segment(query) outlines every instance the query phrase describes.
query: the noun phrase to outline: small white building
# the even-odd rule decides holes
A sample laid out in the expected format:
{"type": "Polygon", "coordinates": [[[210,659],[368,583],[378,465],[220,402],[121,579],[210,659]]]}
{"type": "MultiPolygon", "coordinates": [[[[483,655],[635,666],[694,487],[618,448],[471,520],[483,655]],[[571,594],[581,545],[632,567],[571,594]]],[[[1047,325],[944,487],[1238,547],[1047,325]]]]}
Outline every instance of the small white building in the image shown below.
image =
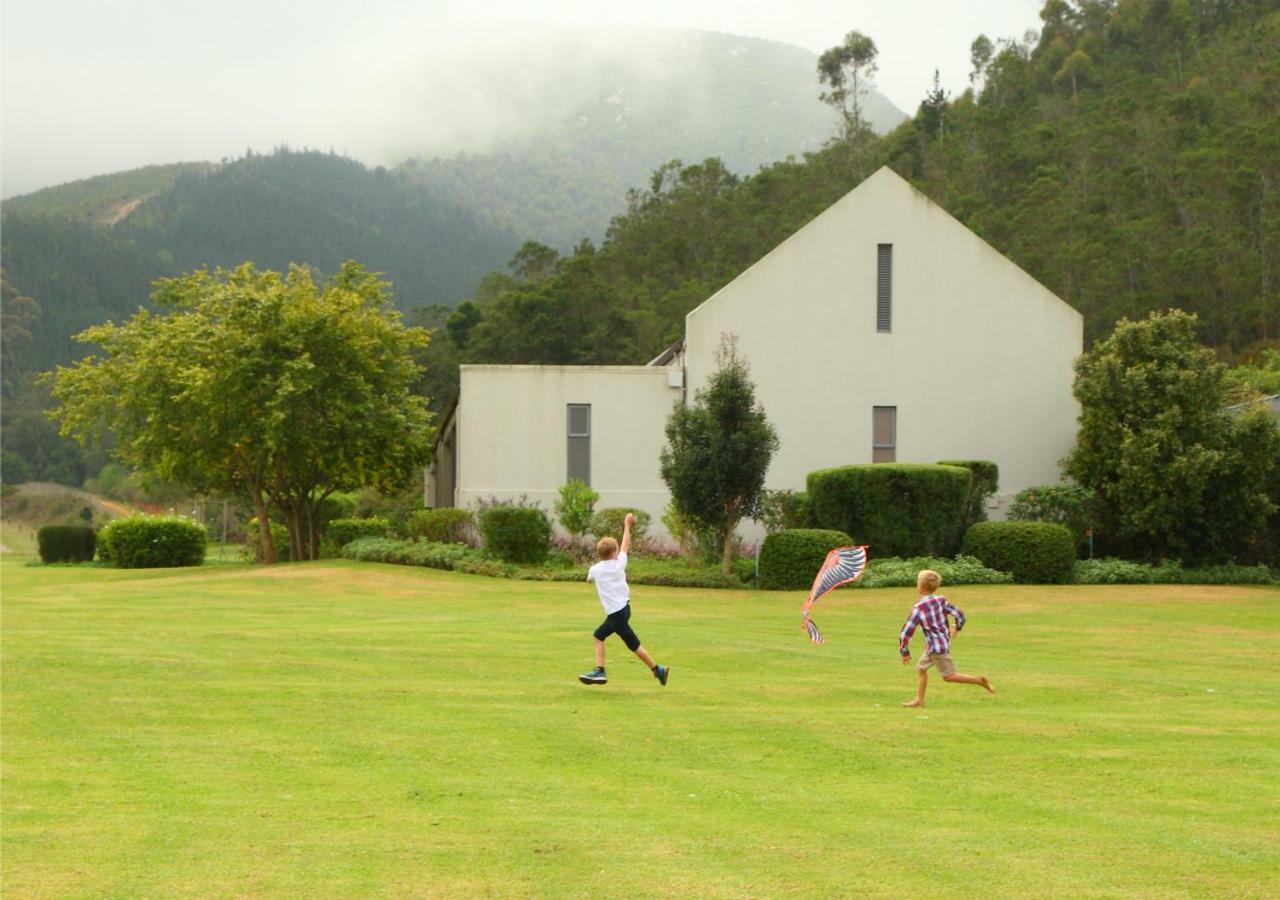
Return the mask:
{"type": "Polygon", "coordinates": [[[689,402],[715,369],[715,354],[723,335],[732,333],[781,444],[768,472],[768,488],[802,490],[809,471],[853,463],[987,459],[999,464],[1001,500],[1028,486],[1059,481],[1058,461],[1073,447],[1078,409],[1072,394],[1073,363],[1082,350],[1083,322],[1079,314],[887,167],[874,174],[686,316],[686,340],[645,366],[612,367],[463,365],[458,405],[441,428],[436,461],[428,471],[428,505],[467,506],[482,498],[527,496],[551,511],[560,484],[580,476],[602,495],[597,507],[632,506],[651,513],[656,531],[669,494],[657,471],[672,403],[689,402]]]}

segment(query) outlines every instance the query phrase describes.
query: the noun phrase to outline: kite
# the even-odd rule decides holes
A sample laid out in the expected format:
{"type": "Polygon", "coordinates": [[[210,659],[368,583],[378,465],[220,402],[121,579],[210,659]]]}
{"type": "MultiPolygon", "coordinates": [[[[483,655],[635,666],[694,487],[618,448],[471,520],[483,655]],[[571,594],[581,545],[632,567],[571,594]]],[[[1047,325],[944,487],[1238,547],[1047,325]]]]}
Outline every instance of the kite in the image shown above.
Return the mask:
{"type": "Polygon", "coordinates": [[[838,587],[856,580],[865,572],[867,561],[867,546],[840,547],[829,552],[816,576],[812,587],[803,607],[803,627],[808,633],[812,643],[821,645],[824,641],[824,637],[816,624],[810,617],[810,610],[817,599],[838,587]]]}

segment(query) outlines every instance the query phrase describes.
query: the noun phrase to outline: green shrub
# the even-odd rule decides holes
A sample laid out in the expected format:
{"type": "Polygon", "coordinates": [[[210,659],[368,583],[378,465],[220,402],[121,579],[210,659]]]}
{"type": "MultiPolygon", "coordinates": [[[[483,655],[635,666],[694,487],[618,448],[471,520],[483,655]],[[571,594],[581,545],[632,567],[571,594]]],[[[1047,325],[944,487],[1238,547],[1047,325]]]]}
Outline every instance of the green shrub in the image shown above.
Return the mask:
{"type": "Polygon", "coordinates": [[[116,566],[122,568],[147,568],[197,566],[203,564],[207,537],[203,526],[184,518],[135,516],[115,520],[104,526],[99,535],[100,543],[105,546],[106,556],[116,566]]]}
{"type": "Polygon", "coordinates": [[[409,538],[420,538],[426,541],[436,543],[470,543],[475,529],[475,517],[469,510],[458,508],[417,509],[407,520],[406,529],[409,538]]]}
{"type": "Polygon", "coordinates": [[[766,491],[762,503],[762,515],[761,520],[769,534],[784,530],[811,528],[808,493],[801,491],[777,490],[766,491]]]}
{"type": "Polygon", "coordinates": [[[625,515],[629,512],[635,514],[635,521],[632,527],[632,540],[638,540],[645,537],[651,518],[650,514],[642,510],[631,508],[608,508],[596,512],[591,518],[589,532],[598,538],[613,536],[620,540],[622,535],[625,515]]]}
{"type": "Polygon", "coordinates": [[[1008,584],[1014,582],[1011,574],[987,567],[975,557],[961,555],[952,559],[928,557],[871,559],[865,574],[854,586],[861,588],[907,587],[915,588],[919,571],[927,569],[935,571],[941,576],[944,590],[948,586],[975,584],[1008,584]]]}
{"type": "Polygon", "coordinates": [[[552,534],[551,523],[545,512],[536,507],[499,505],[485,508],[480,516],[480,527],[484,537],[486,547],[493,555],[506,562],[521,563],[539,563],[546,559],[549,553],[552,534]]]}
{"type": "Polygon", "coordinates": [[[87,562],[93,560],[96,547],[96,536],[93,528],[89,526],[61,525],[42,526],[37,533],[38,553],[44,563],[71,562],[87,562]]]}
{"type": "Polygon", "coordinates": [[[337,519],[329,523],[326,530],[326,539],[338,548],[342,548],[348,543],[358,538],[369,537],[387,537],[390,531],[389,521],[380,517],[364,518],[337,519]]]}
{"type": "Polygon", "coordinates": [[[967,531],[968,527],[978,522],[987,520],[986,503],[998,490],[999,469],[995,462],[980,460],[942,460],[937,464],[965,468],[970,471],[971,479],[966,509],[963,531],[967,531]]]}
{"type": "MultiPolygon", "coordinates": [[[[264,560],[260,526],[256,516],[249,519],[245,525],[245,537],[244,554],[253,562],[261,564],[264,560]]],[[[289,561],[291,557],[291,548],[288,530],[286,526],[272,519],[269,524],[269,528],[278,561],[289,561]]]]}
{"type": "Polygon", "coordinates": [[[967,532],[964,544],[964,554],[976,557],[989,567],[1011,573],[1015,582],[1020,584],[1065,583],[1071,581],[1075,557],[1075,539],[1065,526],[1046,522],[994,521],[974,524],[967,532]]]}
{"type": "Polygon", "coordinates": [[[871,556],[952,556],[959,550],[970,491],[970,470],[953,466],[897,464],[876,464],[838,467],[809,473],[807,482],[813,526],[840,531],[853,536],[857,543],[868,545],[871,556]]]}
{"type": "Polygon", "coordinates": [[[599,499],[600,495],[580,479],[572,479],[559,488],[559,497],[555,505],[555,511],[561,525],[567,532],[575,537],[585,534],[590,528],[594,510],[594,505],[599,499]]]}
{"type": "Polygon", "coordinates": [[[1177,561],[1167,561],[1157,566],[1114,558],[1080,560],[1074,565],[1073,580],[1079,584],[1250,584],[1265,585],[1275,583],[1278,575],[1265,565],[1246,566],[1230,564],[1200,568],[1184,568],[1177,561]]]}
{"type": "Polygon", "coordinates": [[[1009,518],[1015,521],[1034,521],[1049,522],[1065,526],[1071,531],[1079,547],[1086,547],[1091,523],[1090,507],[1095,493],[1086,487],[1068,484],[1032,486],[1017,493],[1010,509],[1009,518]]]}
{"type": "Polygon", "coordinates": [[[834,548],[854,544],[849,535],[840,531],[819,529],[793,529],[770,534],[765,538],[760,555],[760,588],[770,590],[789,590],[809,588],[828,552],[834,548]]]}

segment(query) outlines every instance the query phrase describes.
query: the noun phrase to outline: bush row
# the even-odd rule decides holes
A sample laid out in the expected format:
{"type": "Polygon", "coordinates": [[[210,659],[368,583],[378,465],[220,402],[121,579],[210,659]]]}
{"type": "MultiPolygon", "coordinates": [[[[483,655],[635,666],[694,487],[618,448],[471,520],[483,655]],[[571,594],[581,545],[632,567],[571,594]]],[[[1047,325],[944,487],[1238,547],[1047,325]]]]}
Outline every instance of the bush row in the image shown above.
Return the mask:
{"type": "Polygon", "coordinates": [[[1011,573],[1016,583],[1066,583],[1071,581],[1075,555],[1075,539],[1067,527],[1047,522],[1021,521],[979,522],[969,528],[964,541],[964,553],[977,558],[991,568],[1011,573]]]}
{"type": "Polygon", "coordinates": [[[1213,584],[1267,585],[1280,581],[1280,574],[1263,565],[1246,566],[1231,564],[1200,568],[1185,568],[1177,561],[1167,561],[1159,565],[1151,565],[1113,558],[1079,560],[1074,566],[1073,579],[1076,584],[1213,584]]]}

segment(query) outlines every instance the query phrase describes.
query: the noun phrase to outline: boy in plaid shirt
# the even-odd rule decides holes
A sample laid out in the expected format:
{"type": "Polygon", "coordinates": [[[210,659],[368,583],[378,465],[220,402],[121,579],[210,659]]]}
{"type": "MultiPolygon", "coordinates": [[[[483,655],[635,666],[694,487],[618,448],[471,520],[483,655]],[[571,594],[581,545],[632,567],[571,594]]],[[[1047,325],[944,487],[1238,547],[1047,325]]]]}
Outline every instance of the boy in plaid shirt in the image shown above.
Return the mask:
{"type": "Polygon", "coordinates": [[[918,666],[917,694],[914,699],[903,703],[903,707],[923,707],[928,678],[927,670],[935,665],[945,681],[981,685],[990,693],[996,693],[988,676],[974,676],[957,672],[949,653],[949,640],[965,625],[965,616],[962,610],[952,604],[944,597],[935,593],[941,585],[941,576],[933,570],[923,570],[918,574],[917,585],[920,598],[913,607],[900,633],[900,652],[903,666],[911,662],[909,642],[916,628],[920,627],[924,631],[926,648],[918,666]],[[955,621],[953,630],[947,616],[953,617],[955,621]]]}

